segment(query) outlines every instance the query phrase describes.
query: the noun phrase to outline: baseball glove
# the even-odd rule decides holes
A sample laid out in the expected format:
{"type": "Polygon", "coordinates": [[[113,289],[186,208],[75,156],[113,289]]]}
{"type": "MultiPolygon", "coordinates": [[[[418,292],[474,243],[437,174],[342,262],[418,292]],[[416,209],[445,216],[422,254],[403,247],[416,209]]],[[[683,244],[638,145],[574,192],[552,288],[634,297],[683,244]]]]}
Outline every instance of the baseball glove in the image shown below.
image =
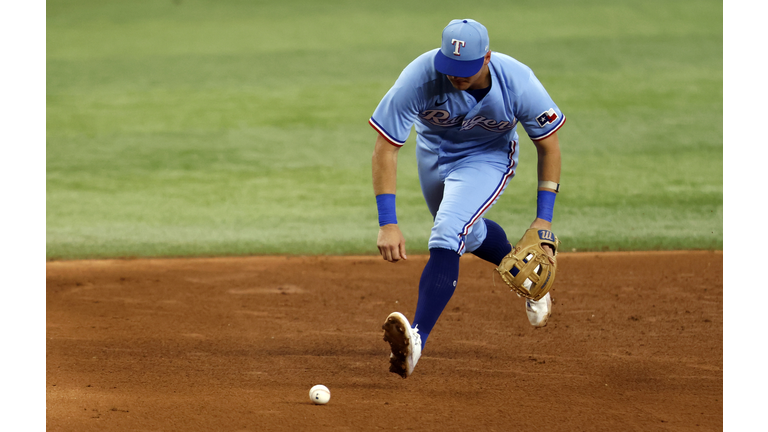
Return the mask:
{"type": "Polygon", "coordinates": [[[557,264],[556,257],[560,241],[550,230],[529,228],[517,243],[509,254],[503,258],[496,270],[507,285],[520,296],[534,300],[540,300],[554,285],[557,264]],[[551,256],[542,248],[542,244],[551,246],[555,256],[551,256]]]}

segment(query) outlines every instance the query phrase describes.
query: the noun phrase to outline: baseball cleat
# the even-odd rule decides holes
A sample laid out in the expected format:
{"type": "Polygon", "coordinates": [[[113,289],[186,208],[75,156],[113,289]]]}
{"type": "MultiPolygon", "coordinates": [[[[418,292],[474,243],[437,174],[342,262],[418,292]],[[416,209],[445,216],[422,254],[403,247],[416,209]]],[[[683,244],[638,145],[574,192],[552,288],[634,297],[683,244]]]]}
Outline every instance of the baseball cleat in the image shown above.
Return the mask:
{"type": "Polygon", "coordinates": [[[387,317],[382,327],[384,331],[384,340],[390,344],[391,351],[390,360],[390,371],[399,375],[403,378],[406,378],[412,374],[413,370],[421,355],[422,344],[420,335],[417,328],[411,328],[410,323],[404,315],[398,312],[394,312],[387,317]]]}
{"type": "Polygon", "coordinates": [[[550,293],[548,293],[538,301],[534,301],[530,299],[526,299],[526,311],[530,324],[535,327],[545,327],[551,314],[552,304],[550,293]]]}

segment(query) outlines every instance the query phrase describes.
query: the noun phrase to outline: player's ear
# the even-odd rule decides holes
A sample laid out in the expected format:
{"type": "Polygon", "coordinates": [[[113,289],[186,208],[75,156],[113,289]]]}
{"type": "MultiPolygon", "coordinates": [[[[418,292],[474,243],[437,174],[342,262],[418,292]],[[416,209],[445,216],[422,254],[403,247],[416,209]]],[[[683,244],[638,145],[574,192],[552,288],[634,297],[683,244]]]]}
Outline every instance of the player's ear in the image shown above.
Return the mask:
{"type": "Polygon", "coordinates": [[[489,64],[491,56],[491,52],[490,50],[485,54],[484,65],[484,66],[488,64],[489,64]]]}

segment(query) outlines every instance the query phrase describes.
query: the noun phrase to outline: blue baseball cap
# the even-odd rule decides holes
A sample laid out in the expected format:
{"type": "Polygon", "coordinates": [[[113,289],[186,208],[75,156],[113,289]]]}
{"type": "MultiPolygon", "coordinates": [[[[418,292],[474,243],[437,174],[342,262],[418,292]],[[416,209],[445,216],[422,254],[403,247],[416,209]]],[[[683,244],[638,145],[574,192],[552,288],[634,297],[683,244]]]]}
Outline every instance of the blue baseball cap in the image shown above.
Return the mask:
{"type": "Polygon", "coordinates": [[[489,51],[489,39],[487,30],[483,25],[473,19],[457,19],[451,21],[442,32],[442,44],[434,59],[434,64],[437,71],[447,75],[459,77],[469,77],[474,75],[482,68],[485,54],[489,51]]]}

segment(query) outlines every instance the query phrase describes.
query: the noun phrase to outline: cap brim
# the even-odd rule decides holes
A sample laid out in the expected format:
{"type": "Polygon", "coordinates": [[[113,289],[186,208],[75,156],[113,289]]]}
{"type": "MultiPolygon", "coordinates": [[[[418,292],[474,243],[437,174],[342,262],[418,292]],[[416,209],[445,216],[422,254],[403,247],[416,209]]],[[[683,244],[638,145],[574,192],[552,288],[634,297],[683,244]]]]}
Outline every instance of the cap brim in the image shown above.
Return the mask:
{"type": "Polygon", "coordinates": [[[434,59],[434,66],[437,71],[446,75],[461,77],[471,77],[480,71],[484,63],[484,57],[475,60],[467,61],[459,61],[451,58],[443,54],[442,51],[438,50],[434,59]]]}

